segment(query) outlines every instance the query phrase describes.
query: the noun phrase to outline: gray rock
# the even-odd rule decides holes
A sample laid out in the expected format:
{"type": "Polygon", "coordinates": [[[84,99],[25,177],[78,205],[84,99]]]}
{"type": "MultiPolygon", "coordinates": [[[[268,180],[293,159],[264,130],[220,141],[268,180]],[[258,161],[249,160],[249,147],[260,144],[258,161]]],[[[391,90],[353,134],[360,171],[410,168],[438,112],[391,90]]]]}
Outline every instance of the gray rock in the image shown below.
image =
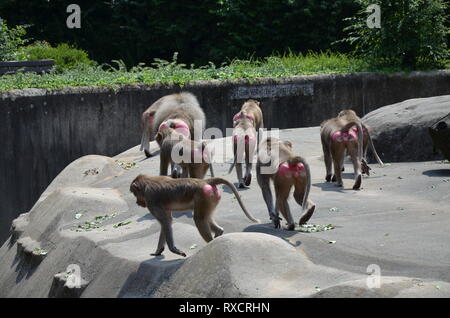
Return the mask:
{"type": "Polygon", "coordinates": [[[427,98],[413,99],[391,105],[385,106],[367,114],[363,119],[372,129],[372,135],[375,146],[382,160],[386,162],[415,161],[421,161],[443,159],[442,154],[433,154],[433,147],[431,138],[428,131],[429,127],[441,118],[450,113],[450,95],[427,98]]]}

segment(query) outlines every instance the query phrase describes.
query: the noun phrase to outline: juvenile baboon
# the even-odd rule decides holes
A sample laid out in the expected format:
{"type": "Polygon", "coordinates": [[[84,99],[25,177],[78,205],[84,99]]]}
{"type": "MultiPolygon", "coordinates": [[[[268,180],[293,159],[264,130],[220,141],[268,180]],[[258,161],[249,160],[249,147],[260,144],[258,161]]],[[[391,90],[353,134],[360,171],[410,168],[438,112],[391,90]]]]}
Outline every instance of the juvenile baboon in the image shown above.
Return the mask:
{"type": "Polygon", "coordinates": [[[162,124],[155,138],[160,146],[160,176],[166,176],[169,163],[171,166],[171,176],[174,178],[185,178],[187,177],[203,179],[208,169],[210,169],[211,177],[214,177],[213,164],[212,166],[213,148],[205,142],[200,142],[188,139],[184,134],[179,132],[167,125],[163,126],[162,124]],[[178,171],[180,167],[183,172],[178,171]]]}
{"type": "Polygon", "coordinates": [[[259,107],[260,102],[249,98],[243,105],[240,110],[233,118],[233,132],[232,136],[234,157],[233,163],[229,170],[230,174],[235,166],[238,178],[239,188],[243,188],[251,184],[252,172],[252,160],[257,146],[259,129],[263,127],[263,118],[261,108],[259,107]],[[244,178],[242,175],[242,164],[245,158],[246,169],[244,178]]]}
{"type": "Polygon", "coordinates": [[[311,186],[311,177],[310,168],[305,159],[294,154],[292,148],[292,144],[288,141],[281,141],[275,138],[269,137],[260,142],[258,153],[258,159],[256,167],[257,175],[257,180],[260,187],[269,212],[269,216],[276,228],[280,228],[280,224],[279,211],[287,222],[286,230],[294,230],[295,224],[289,208],[288,199],[292,187],[294,187],[294,198],[297,203],[302,206],[302,215],[299,221],[299,225],[304,224],[312,217],[315,209],[315,205],[312,201],[308,199],[311,186]],[[270,181],[272,179],[275,190],[276,202],[274,207],[272,193],[270,186],[270,181]]]}
{"type": "Polygon", "coordinates": [[[201,139],[203,133],[205,122],[205,116],[196,98],[193,94],[186,92],[168,95],[167,95],[159,99],[148,108],[142,115],[143,132],[141,140],[141,144],[140,151],[144,150],[147,157],[151,156],[149,146],[149,142],[153,140],[162,122],[166,121],[169,119],[178,119],[186,124],[190,133],[191,139],[197,138],[196,140],[201,139]],[[197,135],[194,134],[194,122],[197,121],[200,123],[197,135]]]}
{"type": "Polygon", "coordinates": [[[170,251],[174,253],[185,257],[187,255],[175,247],[174,242],[172,228],[172,212],[189,210],[193,210],[193,218],[200,234],[207,243],[213,239],[212,232],[216,238],[223,234],[223,229],[217,224],[213,218],[213,213],[221,198],[221,193],[217,186],[221,184],[227,185],[233,192],[246,216],[252,221],[258,223],[259,221],[249,214],[240,198],[236,188],[226,180],[221,178],[213,178],[204,180],[188,178],[180,179],[174,179],[165,176],[151,177],[143,175],[138,175],[130,185],[130,191],[135,195],[137,204],[142,207],[147,207],[152,215],[157,219],[161,226],[161,228],[157,250],[151,255],[162,255],[166,241],[170,251]]]}
{"type": "MultiPolygon", "coordinates": [[[[374,145],[372,139],[370,135],[370,129],[354,111],[350,109],[346,109],[339,112],[338,117],[343,118],[350,122],[353,121],[359,121],[363,128],[364,141],[363,144],[362,172],[370,176],[370,171],[372,169],[368,166],[367,159],[367,152],[369,145],[377,161],[382,168],[384,164],[379,157],[374,145]]],[[[356,127],[351,128],[356,132],[356,127]]],[[[343,166],[342,169],[343,172],[343,166]]]]}
{"type": "Polygon", "coordinates": [[[334,167],[334,175],[333,180],[336,180],[338,186],[343,186],[342,175],[341,176],[345,153],[348,153],[354,166],[355,180],[353,188],[355,190],[359,190],[362,182],[362,168],[361,168],[363,156],[363,130],[361,120],[347,120],[344,116],[338,117],[324,121],[321,125],[321,140],[324,154],[324,158],[326,170],[326,181],[329,182],[332,180],[332,164],[334,167]],[[352,128],[356,125],[356,131],[352,128]]]}

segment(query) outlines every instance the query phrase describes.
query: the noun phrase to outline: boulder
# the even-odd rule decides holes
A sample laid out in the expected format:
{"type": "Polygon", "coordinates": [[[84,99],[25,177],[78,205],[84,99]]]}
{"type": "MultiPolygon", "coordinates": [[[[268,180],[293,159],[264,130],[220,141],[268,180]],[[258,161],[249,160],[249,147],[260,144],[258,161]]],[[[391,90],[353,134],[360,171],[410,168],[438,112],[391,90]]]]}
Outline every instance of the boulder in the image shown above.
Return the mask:
{"type": "MultiPolygon", "coordinates": [[[[417,161],[436,160],[443,159],[443,155],[439,153],[437,155],[433,150],[433,144],[429,132],[429,127],[445,116],[450,113],[450,95],[408,100],[403,102],[382,107],[368,114],[363,118],[364,122],[372,128],[371,134],[376,148],[382,160],[386,162],[417,161]]],[[[368,154],[371,156],[370,149],[368,154]]]]}

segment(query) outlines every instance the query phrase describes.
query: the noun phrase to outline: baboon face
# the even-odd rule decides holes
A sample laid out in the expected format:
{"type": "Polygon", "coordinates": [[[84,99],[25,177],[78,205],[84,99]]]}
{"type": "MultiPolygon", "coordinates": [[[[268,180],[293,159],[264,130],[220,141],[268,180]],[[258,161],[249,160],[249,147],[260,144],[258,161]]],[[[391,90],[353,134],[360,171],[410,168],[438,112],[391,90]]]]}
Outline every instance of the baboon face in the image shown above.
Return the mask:
{"type": "Polygon", "coordinates": [[[147,206],[145,199],[143,195],[143,190],[137,181],[135,181],[131,184],[130,188],[130,192],[132,192],[136,198],[136,204],[141,207],[146,208],[147,206]]]}

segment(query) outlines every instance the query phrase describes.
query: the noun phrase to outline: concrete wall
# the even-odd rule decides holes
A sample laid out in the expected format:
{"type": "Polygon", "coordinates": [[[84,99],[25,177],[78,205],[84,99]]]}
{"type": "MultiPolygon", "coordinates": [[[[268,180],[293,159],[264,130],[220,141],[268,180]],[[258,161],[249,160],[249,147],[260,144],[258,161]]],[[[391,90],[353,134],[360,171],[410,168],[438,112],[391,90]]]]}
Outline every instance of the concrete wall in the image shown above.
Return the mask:
{"type": "MultiPolygon", "coordinates": [[[[117,88],[70,88],[53,91],[34,89],[18,90],[0,93],[0,136],[2,153],[0,159],[0,243],[7,237],[10,223],[18,214],[28,211],[54,177],[69,163],[81,156],[91,154],[114,155],[140,143],[140,113],[161,96],[181,90],[180,86],[149,86],[137,85],[117,88]]],[[[280,80],[264,79],[250,83],[246,81],[222,82],[196,82],[182,88],[195,93],[207,115],[207,127],[218,127],[224,129],[231,126],[231,118],[247,97],[261,100],[266,127],[286,128],[315,126],[344,108],[354,108],[361,116],[379,107],[408,99],[450,94],[450,71],[418,72],[408,74],[383,74],[365,73],[338,75],[323,75],[294,77],[280,80]]]]}

